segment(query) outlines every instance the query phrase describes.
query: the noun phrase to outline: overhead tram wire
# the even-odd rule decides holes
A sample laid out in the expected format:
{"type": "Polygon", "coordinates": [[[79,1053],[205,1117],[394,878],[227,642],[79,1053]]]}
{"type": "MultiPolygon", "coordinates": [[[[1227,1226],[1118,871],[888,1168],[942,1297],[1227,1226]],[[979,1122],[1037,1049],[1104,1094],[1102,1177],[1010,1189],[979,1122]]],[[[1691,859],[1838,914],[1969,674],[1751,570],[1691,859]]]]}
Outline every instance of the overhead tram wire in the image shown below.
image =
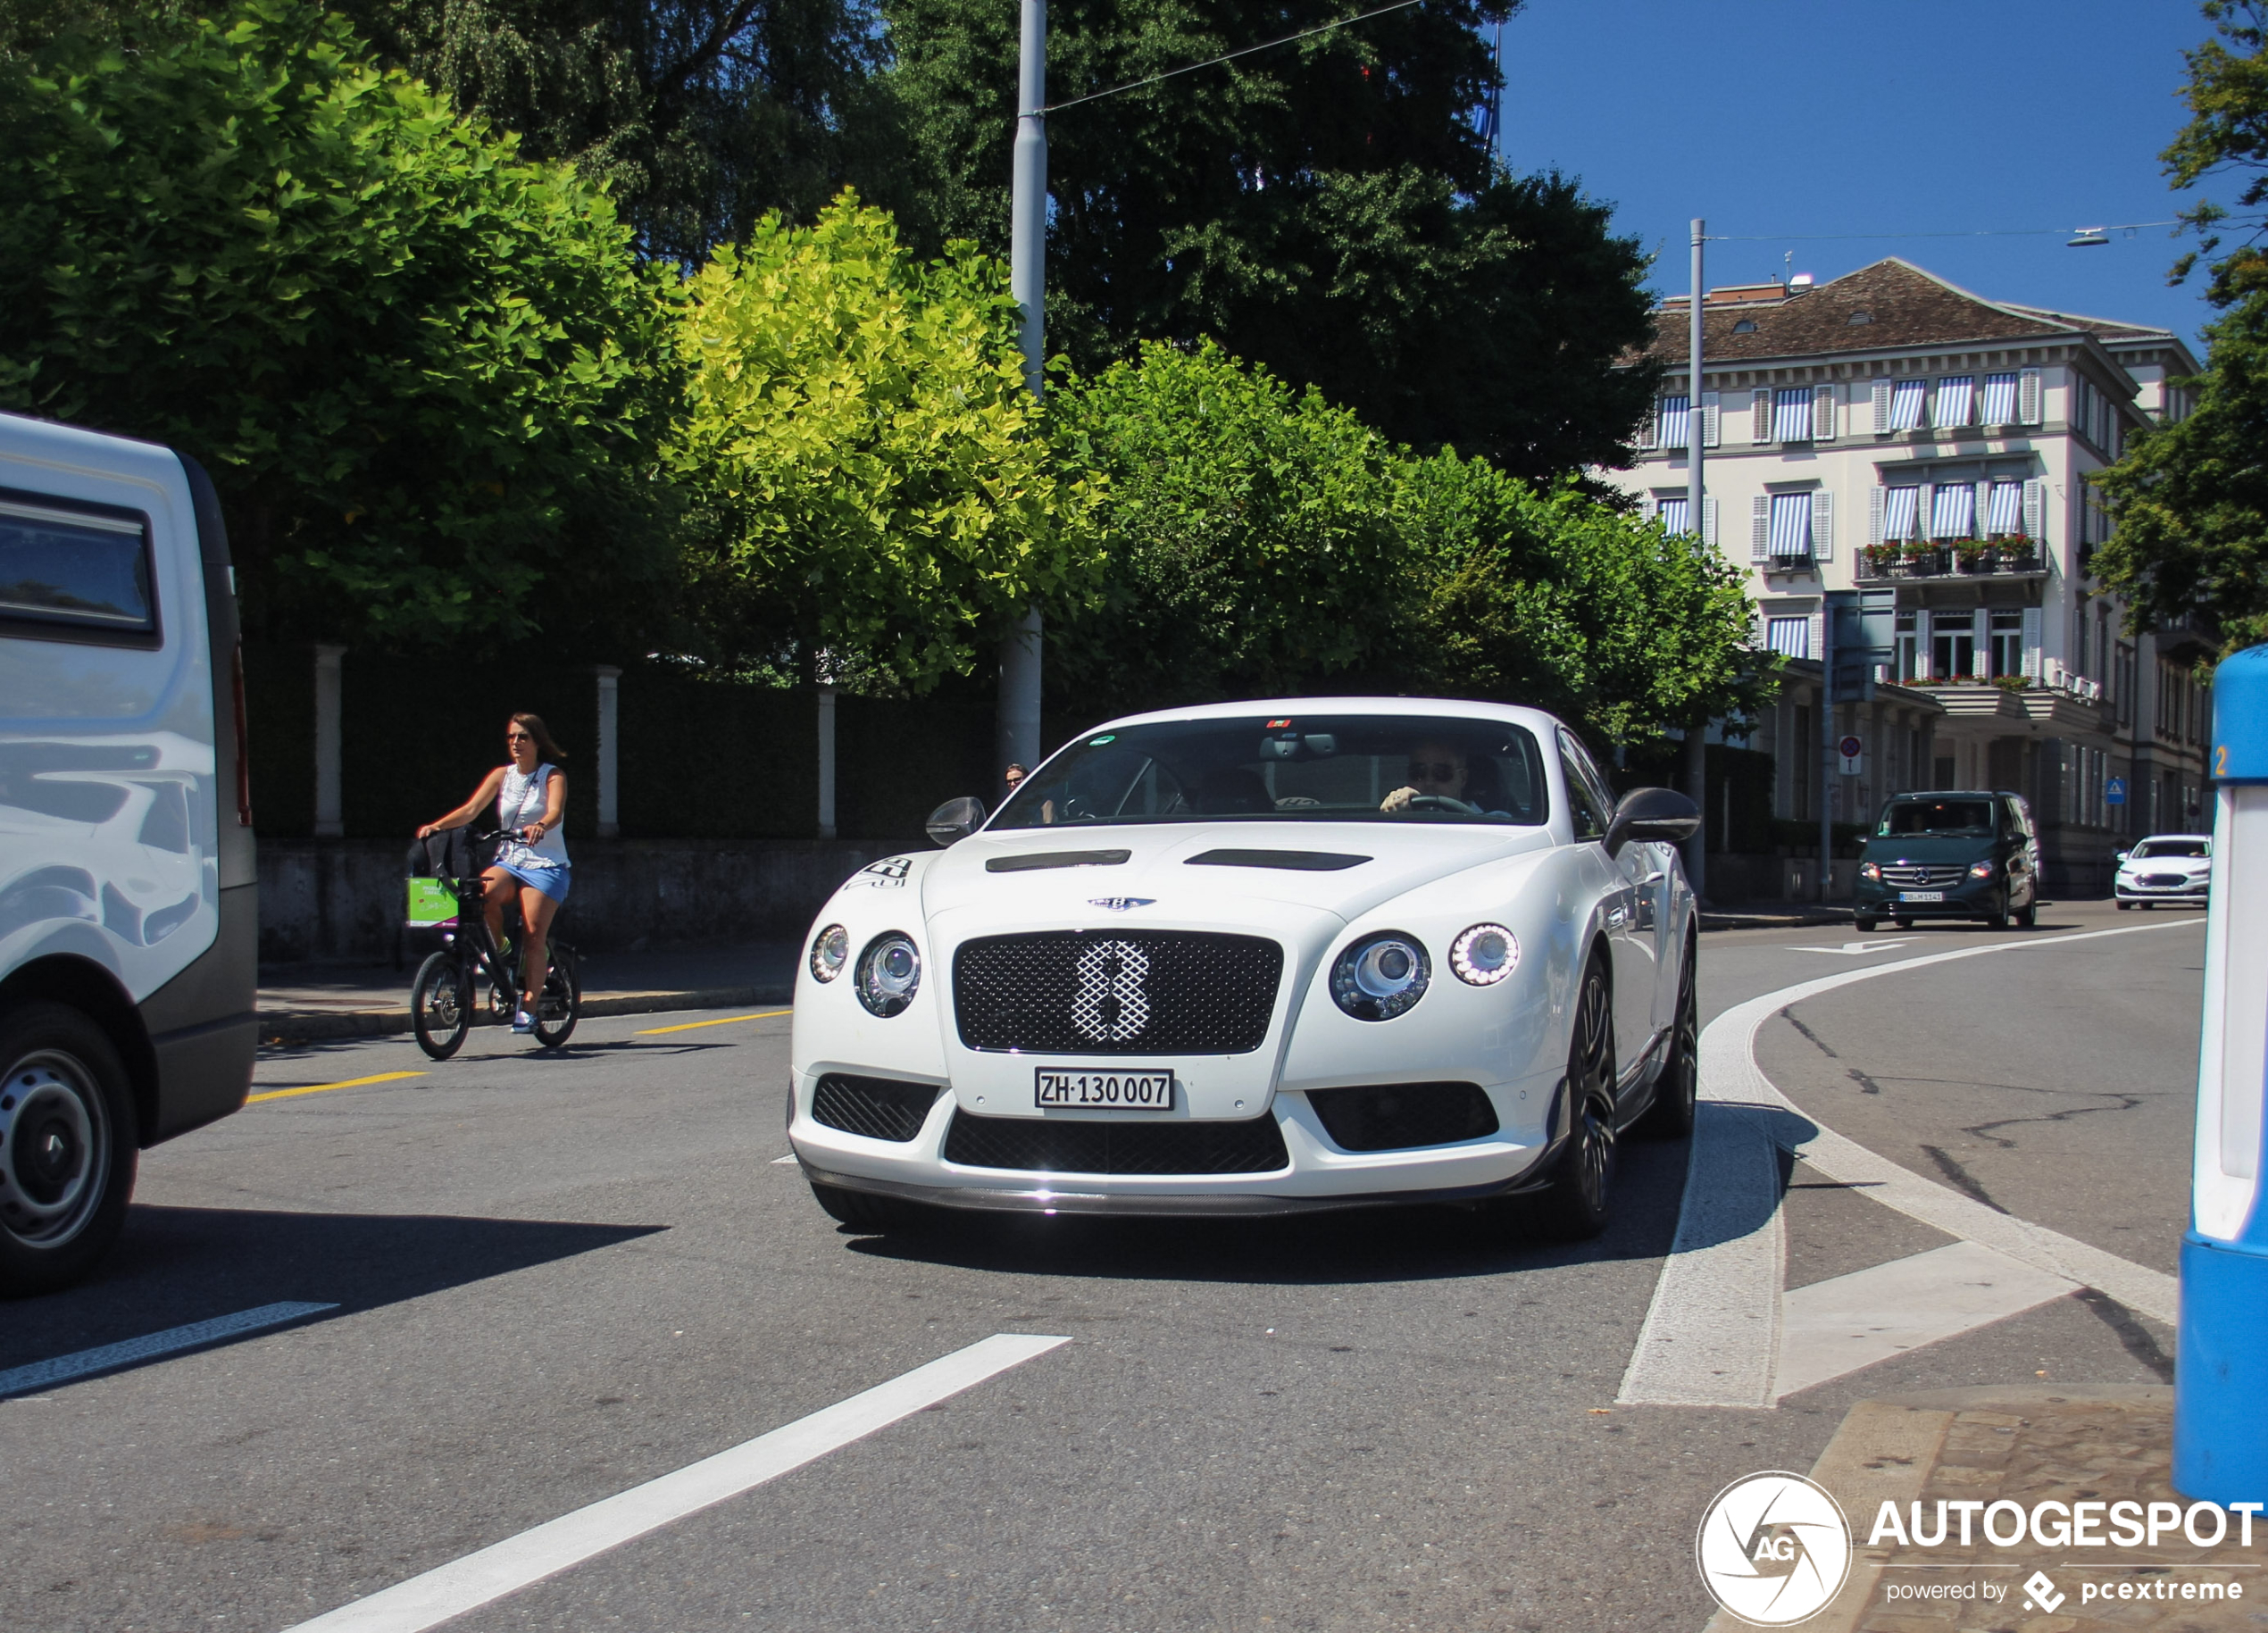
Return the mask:
{"type": "Polygon", "coordinates": [[[1782,234],[1707,235],[1709,242],[1809,242],[1929,238],[1950,238],[1993,236],[2061,236],[2074,232],[2095,233],[2133,232],[2147,229],[2183,225],[2177,220],[2082,228],[2022,229],[1786,235],[1782,234]]]}
{"type": "Polygon", "coordinates": [[[1422,4],[1424,0],[1393,0],[1392,4],[1198,62],[1189,63],[1116,87],[1027,111],[1027,114],[1046,115],[1150,86],[1171,79],[1347,27],[1422,4]]]}

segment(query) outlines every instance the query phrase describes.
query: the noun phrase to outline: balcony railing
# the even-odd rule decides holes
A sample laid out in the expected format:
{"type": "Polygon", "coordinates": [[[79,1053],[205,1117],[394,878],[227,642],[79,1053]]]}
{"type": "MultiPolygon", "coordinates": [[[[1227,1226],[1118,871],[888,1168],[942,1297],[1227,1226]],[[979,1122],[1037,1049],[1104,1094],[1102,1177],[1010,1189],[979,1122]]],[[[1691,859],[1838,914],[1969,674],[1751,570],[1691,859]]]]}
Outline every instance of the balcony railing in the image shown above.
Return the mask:
{"type": "Polygon", "coordinates": [[[1859,553],[1856,577],[1873,580],[1991,577],[2041,577],[2049,572],[2045,555],[2028,539],[2021,543],[1964,541],[1939,544],[1868,546],[1859,553]]]}

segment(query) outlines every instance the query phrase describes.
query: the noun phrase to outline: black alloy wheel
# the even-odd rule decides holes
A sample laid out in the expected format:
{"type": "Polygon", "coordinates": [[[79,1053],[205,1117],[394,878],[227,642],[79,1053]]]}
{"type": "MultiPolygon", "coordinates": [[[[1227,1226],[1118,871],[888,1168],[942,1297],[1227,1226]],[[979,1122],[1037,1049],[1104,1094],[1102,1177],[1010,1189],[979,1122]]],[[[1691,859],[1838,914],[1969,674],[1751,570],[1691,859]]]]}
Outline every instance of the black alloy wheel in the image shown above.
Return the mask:
{"type": "Polygon", "coordinates": [[[413,1030],[421,1049],[435,1061],[448,1060],[461,1048],[470,1029],[473,1015],[472,983],[453,951],[446,949],[430,954],[421,966],[413,982],[412,999],[413,1030]]]}
{"type": "Polygon", "coordinates": [[[1576,1002],[1565,1088],[1572,1106],[1572,1129],[1550,1183],[1531,1199],[1530,1212],[1536,1229],[1545,1237],[1562,1241],[1587,1240],[1600,1234],[1608,1223],[1615,1157],[1614,1095],[1617,1073],[1609,989],[1603,964],[1595,956],[1586,968],[1576,1002]]]}
{"type": "Polygon", "coordinates": [[[1668,1048],[1656,1081],[1654,1099],[1637,1128],[1640,1133],[1651,1138],[1677,1139],[1688,1137],[1693,1129],[1698,1082],[1698,1031],[1696,980],[1697,952],[1689,941],[1681,962],[1678,996],[1668,1048]]]}
{"type": "Polygon", "coordinates": [[[27,1004],[0,1024],[0,1296],[15,1297],[57,1290],[81,1277],[112,1244],[122,1225],[136,1176],[138,1151],[135,1120],[124,1063],[103,1031],[89,1017],[64,1004],[43,1001],[27,1004]]]}

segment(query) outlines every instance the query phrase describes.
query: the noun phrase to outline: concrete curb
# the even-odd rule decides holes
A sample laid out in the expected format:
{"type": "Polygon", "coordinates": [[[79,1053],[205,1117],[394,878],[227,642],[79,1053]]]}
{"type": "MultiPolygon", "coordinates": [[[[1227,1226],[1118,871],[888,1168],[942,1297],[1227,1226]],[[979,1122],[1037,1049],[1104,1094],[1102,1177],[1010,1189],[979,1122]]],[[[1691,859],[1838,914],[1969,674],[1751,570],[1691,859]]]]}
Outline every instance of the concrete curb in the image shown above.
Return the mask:
{"type": "MultiPolygon", "coordinates": [[[[260,1008],[259,1032],[263,1043],[297,1042],[404,1034],[413,1030],[407,1004],[403,1006],[352,1010],[260,1008]]],[[[588,1018],[763,1004],[785,1005],[792,999],[792,985],[774,983],[680,991],[615,993],[585,996],[580,1013],[588,1018]]]]}

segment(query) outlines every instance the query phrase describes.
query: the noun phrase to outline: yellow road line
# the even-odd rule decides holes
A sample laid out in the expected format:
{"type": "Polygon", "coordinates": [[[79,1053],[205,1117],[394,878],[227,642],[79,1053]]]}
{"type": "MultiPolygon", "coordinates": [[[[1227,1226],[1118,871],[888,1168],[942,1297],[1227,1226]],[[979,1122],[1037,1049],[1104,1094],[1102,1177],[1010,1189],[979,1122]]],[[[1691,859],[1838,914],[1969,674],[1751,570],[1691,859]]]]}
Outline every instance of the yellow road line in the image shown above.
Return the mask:
{"type": "Polygon", "coordinates": [[[652,1036],[714,1026],[792,1014],[792,1010],[776,1011],[721,1018],[689,1023],[681,1023],[656,1029],[647,1029],[636,1032],[635,1036],[652,1036]]]}
{"type": "Polygon", "coordinates": [[[333,1090],[427,1076],[424,1071],[396,1071],[321,1085],[300,1087],[248,1095],[246,1104],[307,1096],[333,1090]]]}

